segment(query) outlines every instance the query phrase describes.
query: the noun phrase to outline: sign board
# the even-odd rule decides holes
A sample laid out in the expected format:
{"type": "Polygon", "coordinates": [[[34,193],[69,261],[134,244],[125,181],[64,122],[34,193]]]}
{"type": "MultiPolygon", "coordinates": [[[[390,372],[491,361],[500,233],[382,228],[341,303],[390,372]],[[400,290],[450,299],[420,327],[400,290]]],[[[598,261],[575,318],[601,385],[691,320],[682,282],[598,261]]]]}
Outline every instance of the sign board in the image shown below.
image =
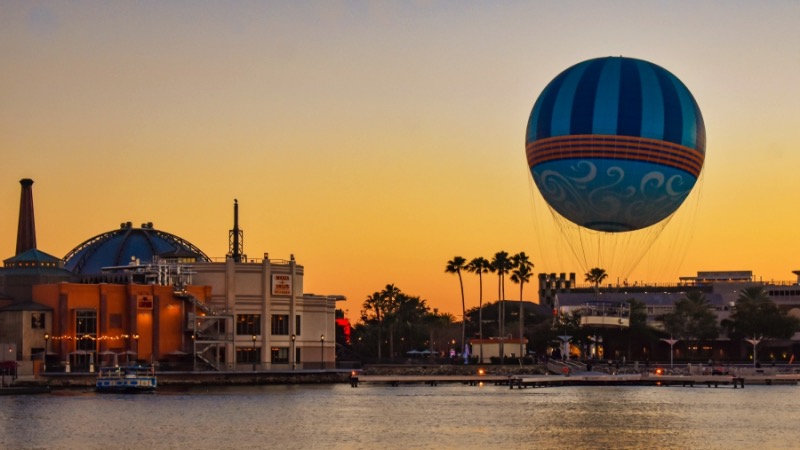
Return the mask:
{"type": "Polygon", "coordinates": [[[292,279],[291,275],[285,274],[272,274],[272,295],[292,295],[292,279]]]}
{"type": "Polygon", "coordinates": [[[137,308],[140,309],[153,310],[153,296],[149,295],[137,295],[137,308]]]}

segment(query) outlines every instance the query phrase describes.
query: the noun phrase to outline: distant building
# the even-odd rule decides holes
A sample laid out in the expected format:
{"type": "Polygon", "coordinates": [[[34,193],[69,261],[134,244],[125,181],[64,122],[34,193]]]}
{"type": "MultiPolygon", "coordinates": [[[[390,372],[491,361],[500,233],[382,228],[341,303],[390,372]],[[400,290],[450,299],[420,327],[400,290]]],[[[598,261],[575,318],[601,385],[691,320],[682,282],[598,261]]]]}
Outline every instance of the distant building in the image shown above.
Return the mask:
{"type": "MultiPolygon", "coordinates": [[[[650,285],[644,284],[609,284],[596,290],[593,286],[578,286],[574,283],[575,275],[571,273],[567,282],[561,282],[567,278],[540,275],[540,302],[551,302],[555,312],[583,311],[593,302],[620,304],[630,299],[635,299],[645,304],[647,315],[647,326],[663,331],[663,325],[658,318],[674,310],[675,303],[692,291],[701,291],[716,314],[718,323],[729,318],[742,289],[760,285],[781,310],[796,317],[800,317],[800,271],[793,271],[798,277],[798,281],[782,283],[755,281],[751,271],[704,271],[690,277],[681,277],[679,283],[650,285]]],[[[759,347],[759,354],[772,354],[776,359],[787,361],[794,355],[800,357],[800,332],[790,340],[772,340],[762,342],[759,347]]],[[[736,346],[724,334],[716,341],[707,344],[700,352],[715,360],[735,359],[736,346]]],[[[686,342],[675,347],[680,349],[686,342]]]]}
{"type": "Polygon", "coordinates": [[[520,345],[522,349],[522,358],[527,354],[527,349],[528,339],[510,338],[503,339],[499,338],[479,339],[470,339],[472,357],[477,357],[479,364],[491,363],[492,358],[500,358],[502,354],[512,358],[519,357],[520,345]]]}

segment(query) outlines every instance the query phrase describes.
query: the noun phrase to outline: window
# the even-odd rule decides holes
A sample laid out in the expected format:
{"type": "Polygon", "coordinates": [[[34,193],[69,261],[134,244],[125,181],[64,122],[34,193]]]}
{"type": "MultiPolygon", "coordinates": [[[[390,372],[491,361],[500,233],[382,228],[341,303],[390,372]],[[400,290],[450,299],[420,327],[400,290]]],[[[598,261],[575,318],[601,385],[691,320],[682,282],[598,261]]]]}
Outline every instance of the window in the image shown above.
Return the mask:
{"type": "Polygon", "coordinates": [[[300,363],[301,361],[301,348],[296,348],[295,351],[295,363],[300,363]]]}
{"type": "Polygon", "coordinates": [[[273,315],[272,314],[271,333],[273,335],[289,335],[289,315],[282,315],[277,314],[273,315]]]}
{"type": "Polygon", "coordinates": [[[76,346],[76,350],[94,351],[97,329],[97,314],[96,310],[77,310],[76,315],[75,332],[77,341],[76,346]]]}
{"type": "Polygon", "coordinates": [[[45,314],[43,313],[32,313],[31,316],[31,328],[36,329],[44,329],[45,327],[45,314]]]}
{"type": "Polygon", "coordinates": [[[236,347],[236,363],[258,363],[260,359],[260,347],[236,347]]]}
{"type": "Polygon", "coordinates": [[[241,314],[237,315],[236,328],[236,335],[261,335],[261,314],[241,314]]]}
{"type": "Polygon", "coordinates": [[[294,334],[298,336],[301,335],[301,316],[296,314],[295,319],[295,327],[294,334]]]}
{"type": "Polygon", "coordinates": [[[288,364],[289,362],[289,348],[285,347],[271,347],[271,363],[288,364]]]}

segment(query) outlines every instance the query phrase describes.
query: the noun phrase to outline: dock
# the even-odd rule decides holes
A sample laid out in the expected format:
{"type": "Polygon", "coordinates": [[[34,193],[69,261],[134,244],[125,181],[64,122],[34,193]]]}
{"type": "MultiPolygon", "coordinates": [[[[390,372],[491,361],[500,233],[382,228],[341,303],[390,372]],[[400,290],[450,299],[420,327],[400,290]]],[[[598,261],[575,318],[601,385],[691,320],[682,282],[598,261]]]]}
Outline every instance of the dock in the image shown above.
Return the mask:
{"type": "Polygon", "coordinates": [[[395,387],[402,385],[419,384],[434,386],[441,384],[459,384],[474,386],[490,384],[497,385],[507,385],[511,389],[569,386],[581,385],[586,386],[629,385],[672,386],[693,387],[698,386],[743,388],[747,385],[797,385],[800,380],[800,374],[748,375],[660,375],[648,373],[636,374],[609,374],[598,372],[586,372],[567,375],[408,375],[370,375],[352,374],[350,381],[351,387],[357,387],[361,383],[379,384],[395,387]]]}

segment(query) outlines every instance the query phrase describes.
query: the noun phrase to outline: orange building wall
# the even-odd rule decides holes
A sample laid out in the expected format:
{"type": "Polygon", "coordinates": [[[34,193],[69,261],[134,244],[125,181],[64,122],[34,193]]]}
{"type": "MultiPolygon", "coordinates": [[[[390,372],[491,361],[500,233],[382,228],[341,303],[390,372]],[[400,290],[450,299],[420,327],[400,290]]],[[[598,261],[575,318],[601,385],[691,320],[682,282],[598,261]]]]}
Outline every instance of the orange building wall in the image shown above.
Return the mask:
{"type": "MultiPolygon", "coordinates": [[[[77,338],[75,325],[77,309],[97,310],[96,362],[109,362],[113,356],[102,353],[109,351],[119,354],[128,351],[135,351],[139,360],[150,361],[164,358],[171,352],[188,350],[189,342],[185,342],[188,335],[185,331],[187,304],[183,299],[174,296],[172,286],[143,285],[91,284],[60,283],[33,286],[33,301],[52,307],[53,311],[52,330],[48,330],[52,337],[50,350],[59,354],[61,360],[67,360],[69,354],[75,351],[77,338]],[[121,319],[119,324],[112,323],[111,316],[117,314],[121,319]],[[105,302],[104,309],[101,305],[104,296],[105,302]],[[152,308],[140,308],[143,304],[152,308]]],[[[212,292],[210,286],[189,286],[186,290],[202,301],[206,301],[212,292]]],[[[124,355],[119,355],[120,361],[124,361],[124,355]]]]}

